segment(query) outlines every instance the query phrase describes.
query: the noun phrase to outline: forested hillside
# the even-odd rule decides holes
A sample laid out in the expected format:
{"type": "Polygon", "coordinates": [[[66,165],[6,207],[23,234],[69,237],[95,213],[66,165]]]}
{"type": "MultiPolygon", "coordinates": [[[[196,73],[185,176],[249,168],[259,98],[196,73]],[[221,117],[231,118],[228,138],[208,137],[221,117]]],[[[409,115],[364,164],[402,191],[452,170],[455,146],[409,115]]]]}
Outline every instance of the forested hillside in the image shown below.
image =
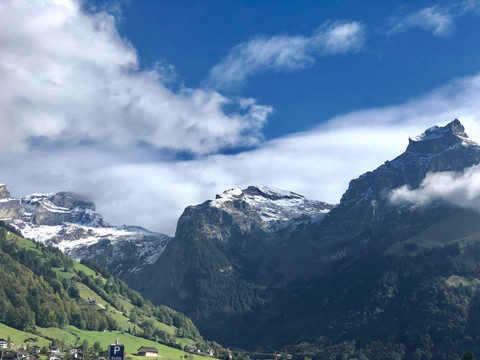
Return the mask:
{"type": "Polygon", "coordinates": [[[13,227],[0,223],[0,322],[13,328],[52,338],[50,328],[72,328],[91,331],[119,331],[179,348],[194,344],[200,349],[209,349],[220,353],[222,349],[218,344],[204,341],[192,321],[183,314],[164,306],[154,306],[120,280],[114,277],[104,269],[88,261],[81,264],[76,262],[56,248],[50,247],[24,239],[13,227]]]}

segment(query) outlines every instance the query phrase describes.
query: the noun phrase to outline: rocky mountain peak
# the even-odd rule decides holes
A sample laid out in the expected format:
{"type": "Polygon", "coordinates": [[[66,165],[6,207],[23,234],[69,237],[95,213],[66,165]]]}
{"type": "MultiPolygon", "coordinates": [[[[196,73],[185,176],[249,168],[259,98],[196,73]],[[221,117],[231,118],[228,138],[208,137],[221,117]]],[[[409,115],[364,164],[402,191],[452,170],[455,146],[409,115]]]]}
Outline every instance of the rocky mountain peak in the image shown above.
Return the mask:
{"type": "MultiPolygon", "coordinates": [[[[455,119],[444,127],[434,126],[428,129],[420,135],[410,140],[406,151],[394,159],[385,163],[374,170],[370,171],[351,181],[347,190],[342,197],[340,204],[330,215],[330,222],[342,223],[343,219],[362,219],[364,226],[369,226],[373,223],[382,224],[385,220],[385,216],[395,216],[396,208],[392,206],[389,200],[391,191],[405,185],[413,189],[418,188],[426,175],[430,173],[449,171],[460,172],[467,168],[480,163],[480,146],[469,138],[459,120],[455,119]]],[[[350,225],[358,226],[358,222],[350,225]]],[[[344,223],[342,228],[347,228],[344,223]]]]}
{"type": "Polygon", "coordinates": [[[298,194],[289,191],[281,190],[269,187],[262,185],[252,185],[243,190],[239,188],[232,188],[225,191],[221,194],[216,194],[216,200],[223,201],[243,200],[249,202],[258,201],[262,199],[276,200],[280,200],[282,199],[286,200],[293,199],[304,199],[304,197],[298,194]]]}
{"type": "Polygon", "coordinates": [[[289,225],[295,219],[304,221],[323,216],[331,210],[334,206],[320,201],[310,200],[301,195],[288,191],[273,188],[262,185],[253,185],[244,189],[234,188],[225,191],[221,194],[217,195],[215,199],[208,202],[210,206],[221,209],[235,216],[250,216],[253,222],[258,222],[262,228],[274,231],[289,225]]]}
{"type": "Polygon", "coordinates": [[[21,199],[21,204],[25,211],[24,217],[27,221],[37,225],[61,225],[64,223],[74,223],[93,226],[103,226],[104,224],[102,216],[95,212],[95,205],[91,200],[84,196],[71,192],[61,192],[54,194],[49,194],[37,193],[28,195],[21,199]]]}
{"type": "Polygon", "coordinates": [[[475,144],[475,142],[471,141],[468,137],[463,126],[458,119],[456,119],[443,127],[433,126],[417,137],[409,139],[409,144],[406,150],[413,153],[428,154],[438,154],[454,146],[463,145],[475,144]]]}
{"type": "Polygon", "coordinates": [[[70,209],[79,208],[83,209],[87,209],[95,211],[95,205],[93,201],[87,197],[73,192],[58,192],[52,197],[51,201],[54,205],[70,209]]]}
{"type": "Polygon", "coordinates": [[[5,184],[0,184],[0,199],[7,199],[11,198],[10,192],[7,189],[5,184]]]}

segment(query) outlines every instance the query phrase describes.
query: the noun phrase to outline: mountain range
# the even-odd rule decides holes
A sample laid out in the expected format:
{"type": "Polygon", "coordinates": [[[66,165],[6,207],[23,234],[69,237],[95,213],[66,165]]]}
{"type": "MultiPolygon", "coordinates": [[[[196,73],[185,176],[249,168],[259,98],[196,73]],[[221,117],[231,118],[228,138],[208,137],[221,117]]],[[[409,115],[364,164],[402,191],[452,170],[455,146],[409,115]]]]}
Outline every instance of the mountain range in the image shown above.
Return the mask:
{"type": "Polygon", "coordinates": [[[423,187],[425,179],[432,173],[462,174],[480,163],[480,146],[469,139],[462,124],[456,120],[442,127],[435,126],[409,141],[406,152],[351,181],[338,206],[308,199],[296,193],[260,186],[230,189],[201,204],[187,207],[180,217],[174,238],[131,227],[109,227],[96,212],[92,202],[76,194],[66,193],[28,196],[21,200],[11,198],[5,187],[0,187],[0,216],[19,228],[27,236],[55,244],[75,257],[90,258],[103,264],[154,303],[168,305],[192,317],[202,334],[225,345],[253,349],[284,349],[297,356],[321,359],[458,359],[468,349],[480,352],[480,216],[476,211],[438,196],[427,203],[394,196],[400,188],[409,192],[423,187]],[[127,260],[126,247],[135,249],[138,259],[127,260]],[[116,252],[115,259],[124,257],[125,261],[113,261],[111,255],[116,252]]]}

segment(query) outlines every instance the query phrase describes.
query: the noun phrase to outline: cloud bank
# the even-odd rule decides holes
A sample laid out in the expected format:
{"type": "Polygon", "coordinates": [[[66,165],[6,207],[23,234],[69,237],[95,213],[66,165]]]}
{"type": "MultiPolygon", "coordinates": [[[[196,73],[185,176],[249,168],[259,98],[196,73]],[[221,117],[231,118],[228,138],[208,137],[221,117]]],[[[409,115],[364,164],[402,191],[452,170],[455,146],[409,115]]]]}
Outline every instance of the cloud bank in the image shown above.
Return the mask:
{"type": "MultiPolygon", "coordinates": [[[[394,106],[362,110],[338,116],[311,130],[270,141],[262,141],[261,128],[272,109],[246,98],[230,98],[211,90],[183,88],[176,92],[170,89],[161,71],[139,69],[138,55],[130,43],[119,36],[113,17],[103,12],[89,14],[82,11],[79,2],[73,0],[32,2],[24,0],[0,1],[0,160],[1,182],[6,183],[14,196],[20,197],[30,193],[69,190],[89,195],[107,221],[116,224],[135,224],[172,235],[178,218],[186,206],[202,202],[233,186],[245,187],[252,184],[261,184],[294,191],[310,198],[337,203],[351,180],[400,154],[408,144],[408,137],[419,134],[432,125],[442,125],[459,117],[473,141],[480,138],[479,118],[480,75],[456,80],[422,97],[394,106]],[[195,154],[190,160],[165,160],[164,149],[195,154]],[[218,154],[220,148],[256,145],[254,149],[234,154],[218,154]]],[[[326,24],[309,37],[288,37],[258,38],[235,48],[239,55],[237,66],[246,65],[237,77],[232,70],[231,82],[241,81],[253,74],[270,68],[275,71],[292,71],[311,66],[317,57],[347,52],[362,47],[364,30],[362,24],[351,22],[326,24]],[[257,45],[258,56],[249,53],[257,45]]]]}
{"type": "Polygon", "coordinates": [[[0,152],[25,151],[30,143],[40,141],[74,144],[89,141],[104,143],[117,148],[124,148],[141,143],[148,144],[155,148],[201,154],[216,152],[220,149],[257,144],[262,139],[261,129],[273,108],[258,104],[252,99],[228,98],[215,91],[184,88],[175,93],[163,83],[161,74],[154,70],[140,70],[137,53],[131,44],[119,35],[112,16],[104,12],[89,14],[82,11],[81,2],[72,0],[51,1],[4,0],[0,4],[0,152]]]}
{"type": "Polygon", "coordinates": [[[411,189],[405,186],[399,188],[392,191],[391,198],[392,203],[396,204],[407,203],[419,206],[425,206],[436,200],[440,199],[461,207],[468,208],[480,211],[480,165],[476,165],[466,169],[462,173],[449,172],[429,173],[425,178],[418,189],[411,189]]]}
{"type": "Polygon", "coordinates": [[[62,152],[53,152],[40,148],[25,157],[12,157],[2,163],[2,180],[16,197],[33,192],[54,192],[62,190],[71,190],[86,194],[95,200],[98,209],[110,223],[119,224],[127,222],[170,234],[174,233],[176,222],[186,206],[203,202],[234,186],[246,187],[255,183],[293,191],[313,199],[336,203],[347,188],[349,181],[395,157],[404,151],[408,144],[408,138],[419,134],[432,125],[443,125],[458,117],[472,140],[480,140],[480,110],[477,103],[480,93],[480,75],[456,80],[422,97],[394,106],[357,111],[339,116],[312,130],[265,142],[254,149],[233,155],[221,154],[203,156],[187,161],[168,161],[156,159],[149,151],[139,149],[117,152],[97,147],[72,147],[62,152]]]}
{"type": "Polygon", "coordinates": [[[241,86],[249,76],[267,71],[284,72],[292,72],[312,67],[318,57],[345,53],[360,49],[364,43],[365,31],[363,24],[355,22],[335,22],[326,24],[318,28],[310,37],[300,36],[286,36],[258,37],[250,41],[239,44],[233,48],[225,58],[211,69],[207,81],[210,87],[220,89],[226,89],[241,86]]]}

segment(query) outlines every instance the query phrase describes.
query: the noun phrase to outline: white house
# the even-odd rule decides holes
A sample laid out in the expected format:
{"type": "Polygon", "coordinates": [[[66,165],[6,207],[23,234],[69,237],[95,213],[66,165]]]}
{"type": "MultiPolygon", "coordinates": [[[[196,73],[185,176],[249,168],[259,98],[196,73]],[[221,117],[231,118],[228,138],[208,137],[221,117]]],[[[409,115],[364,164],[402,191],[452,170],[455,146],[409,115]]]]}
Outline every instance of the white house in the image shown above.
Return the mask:
{"type": "Polygon", "coordinates": [[[156,348],[152,347],[143,346],[137,350],[138,354],[138,356],[158,356],[158,351],[156,348]]]}

